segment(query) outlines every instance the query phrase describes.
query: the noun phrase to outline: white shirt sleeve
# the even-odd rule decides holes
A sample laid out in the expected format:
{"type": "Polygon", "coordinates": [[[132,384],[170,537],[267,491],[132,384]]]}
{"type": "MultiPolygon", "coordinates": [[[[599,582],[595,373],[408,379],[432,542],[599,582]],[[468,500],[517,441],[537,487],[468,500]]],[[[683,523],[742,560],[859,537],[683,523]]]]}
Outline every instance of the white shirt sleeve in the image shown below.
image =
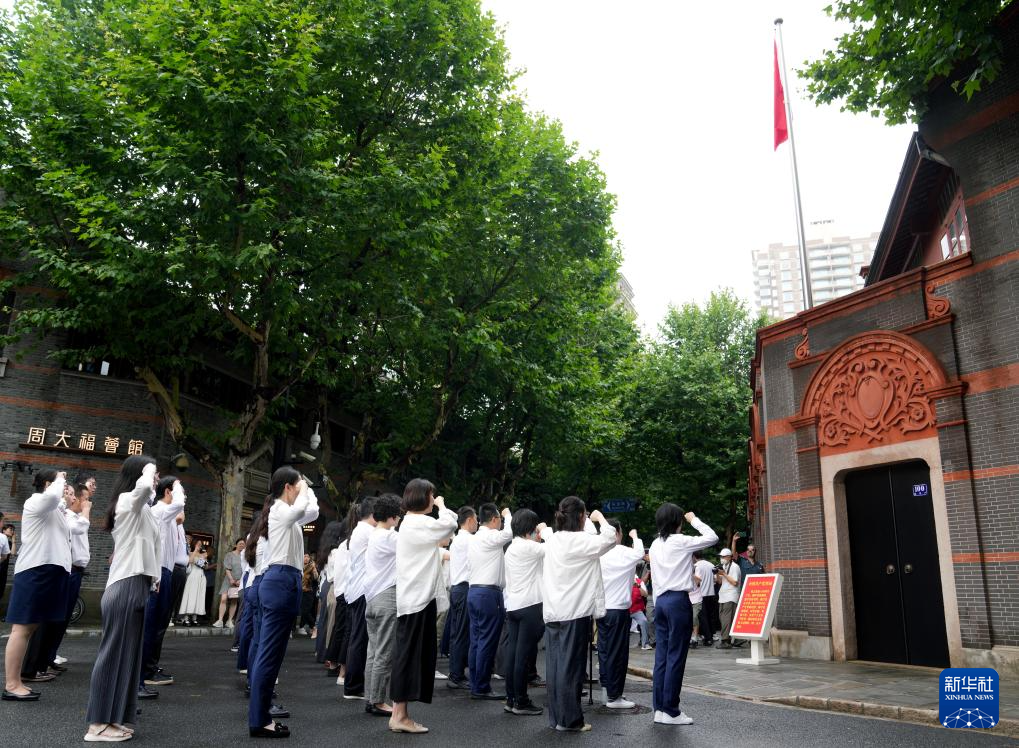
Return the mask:
{"type": "Polygon", "coordinates": [[[24,512],[30,514],[42,514],[55,510],[59,507],[62,500],[65,483],[65,478],[58,476],[43,492],[34,494],[24,502],[24,512]]]}

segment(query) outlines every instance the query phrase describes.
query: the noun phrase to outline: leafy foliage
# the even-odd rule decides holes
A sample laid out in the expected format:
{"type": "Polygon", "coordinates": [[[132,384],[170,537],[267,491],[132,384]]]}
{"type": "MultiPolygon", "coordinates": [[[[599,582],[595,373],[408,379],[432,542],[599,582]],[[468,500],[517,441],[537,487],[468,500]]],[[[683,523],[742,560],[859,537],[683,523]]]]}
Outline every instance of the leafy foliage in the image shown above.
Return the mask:
{"type": "Polygon", "coordinates": [[[925,113],[928,88],[937,79],[949,79],[954,89],[969,99],[986,83],[994,80],[1001,68],[1001,43],[993,34],[991,22],[1011,0],[941,0],[934,2],[919,0],[838,0],[825,10],[836,19],[851,23],[850,30],[837,39],[837,48],[824,52],[820,59],[806,62],[801,74],[808,82],[808,92],[819,103],[841,102],[843,111],[868,112],[875,117],[883,115],[890,125],[918,120],[925,113]]]}

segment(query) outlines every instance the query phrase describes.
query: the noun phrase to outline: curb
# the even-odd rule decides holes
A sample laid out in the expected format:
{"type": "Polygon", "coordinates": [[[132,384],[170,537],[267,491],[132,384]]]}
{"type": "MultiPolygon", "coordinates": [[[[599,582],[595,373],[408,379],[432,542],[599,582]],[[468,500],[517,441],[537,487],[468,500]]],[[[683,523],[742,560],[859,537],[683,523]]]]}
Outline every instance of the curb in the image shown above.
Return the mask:
{"type": "MultiPolygon", "coordinates": [[[[762,698],[746,697],[728,692],[719,692],[694,686],[683,685],[685,688],[705,694],[760,703],[787,706],[852,715],[887,719],[924,725],[932,727],[940,725],[938,711],[908,707],[810,696],[785,696],[762,698]]],[[[1002,718],[988,734],[1019,738],[1019,719],[1002,718]]],[[[653,672],[645,668],[630,666],[627,673],[651,680],[653,672]]]]}
{"type": "MultiPolygon", "coordinates": [[[[228,636],[232,638],[235,630],[231,628],[193,627],[187,627],[175,626],[166,630],[166,637],[203,637],[216,636],[223,637],[228,636]]],[[[96,628],[86,629],[68,629],[64,635],[68,638],[100,638],[102,629],[96,628]]]]}

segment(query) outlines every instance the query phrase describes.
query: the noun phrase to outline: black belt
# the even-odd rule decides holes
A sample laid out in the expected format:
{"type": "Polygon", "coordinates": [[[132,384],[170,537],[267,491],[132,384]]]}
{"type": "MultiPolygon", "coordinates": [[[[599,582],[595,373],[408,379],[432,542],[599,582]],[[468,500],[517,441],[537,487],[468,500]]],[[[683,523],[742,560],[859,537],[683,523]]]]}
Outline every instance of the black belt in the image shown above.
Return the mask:
{"type": "Polygon", "coordinates": [[[502,591],[502,587],[498,585],[484,584],[471,584],[469,585],[471,588],[486,589],[491,589],[499,591],[502,591]]]}
{"type": "Polygon", "coordinates": [[[187,568],[187,564],[186,563],[184,564],[175,564],[174,567],[176,568],[185,569],[187,568]]]}
{"type": "Polygon", "coordinates": [[[469,586],[469,582],[466,581],[452,585],[451,589],[456,589],[469,586]]]}
{"type": "Polygon", "coordinates": [[[73,574],[73,572],[84,573],[86,567],[82,566],[73,566],[72,564],[71,570],[73,574]]]}

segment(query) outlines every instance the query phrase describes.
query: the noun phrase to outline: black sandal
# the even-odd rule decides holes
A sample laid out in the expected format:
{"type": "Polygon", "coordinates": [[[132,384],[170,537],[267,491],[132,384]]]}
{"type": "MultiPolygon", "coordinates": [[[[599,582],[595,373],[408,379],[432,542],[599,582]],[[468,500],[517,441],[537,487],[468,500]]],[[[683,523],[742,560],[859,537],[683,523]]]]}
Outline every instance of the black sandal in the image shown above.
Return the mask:
{"type": "Polygon", "coordinates": [[[29,688],[29,693],[21,695],[8,691],[5,689],[2,694],[2,700],[7,701],[38,701],[41,694],[29,688]]]}

